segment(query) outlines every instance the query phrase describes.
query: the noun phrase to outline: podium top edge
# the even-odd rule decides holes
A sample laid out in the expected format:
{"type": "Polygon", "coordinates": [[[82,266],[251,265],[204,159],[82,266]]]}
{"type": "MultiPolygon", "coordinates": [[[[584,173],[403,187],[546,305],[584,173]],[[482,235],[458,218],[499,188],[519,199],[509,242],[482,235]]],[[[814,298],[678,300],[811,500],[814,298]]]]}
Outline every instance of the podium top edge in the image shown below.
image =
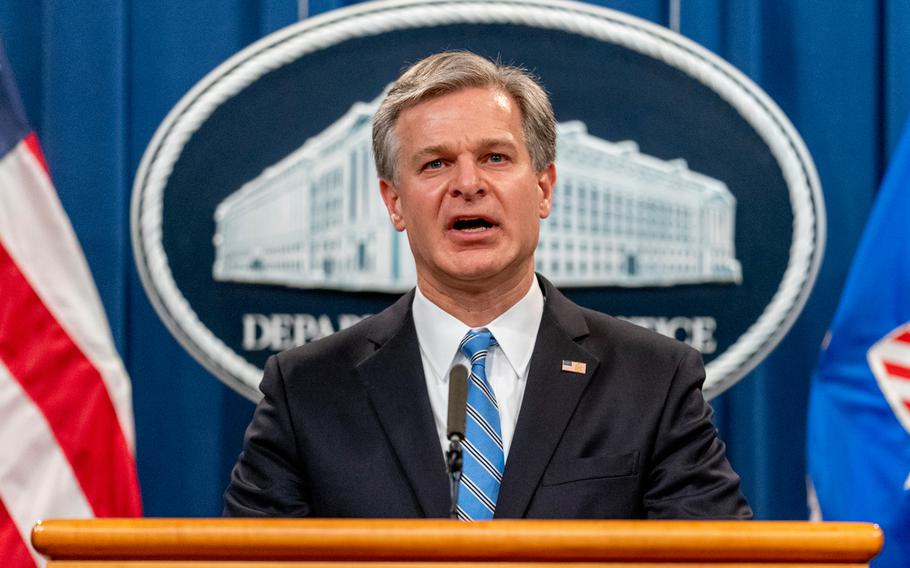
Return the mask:
{"type": "Polygon", "coordinates": [[[223,519],[147,518],[135,519],[40,520],[31,533],[34,548],[51,559],[64,559],[327,560],[490,561],[500,560],[555,561],[658,561],[667,559],[711,562],[764,561],[855,563],[868,561],[882,549],[883,533],[877,525],[866,523],[780,521],[550,520],[500,520],[470,523],[429,519],[223,519]]]}

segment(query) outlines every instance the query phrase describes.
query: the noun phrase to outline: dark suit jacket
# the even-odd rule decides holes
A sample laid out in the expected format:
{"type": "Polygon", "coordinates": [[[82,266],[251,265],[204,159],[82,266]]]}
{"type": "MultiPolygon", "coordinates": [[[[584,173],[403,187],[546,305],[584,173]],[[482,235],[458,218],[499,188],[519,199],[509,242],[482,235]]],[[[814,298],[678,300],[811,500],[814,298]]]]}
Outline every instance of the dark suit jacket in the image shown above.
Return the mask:
{"type": "MultiPolygon", "coordinates": [[[[541,277],[546,299],[526,388],[495,511],[496,518],[750,518],[751,512],[739,490],[739,479],[728,464],[700,389],[705,376],[700,355],[689,347],[633,325],[575,305],[541,277]],[[561,371],[562,360],[586,362],[585,374],[561,371]]],[[[449,506],[448,478],[428,398],[411,310],[413,291],[384,311],[342,332],[269,358],[261,386],[264,396],[247,431],[244,447],[225,495],[225,514],[236,516],[402,517],[446,517],[449,506]]]]}

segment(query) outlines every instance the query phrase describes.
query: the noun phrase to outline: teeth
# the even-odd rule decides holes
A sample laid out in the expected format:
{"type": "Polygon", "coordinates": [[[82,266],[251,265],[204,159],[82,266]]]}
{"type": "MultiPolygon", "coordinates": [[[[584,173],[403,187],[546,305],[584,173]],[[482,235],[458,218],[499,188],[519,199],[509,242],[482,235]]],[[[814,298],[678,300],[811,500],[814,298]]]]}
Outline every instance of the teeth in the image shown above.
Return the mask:
{"type": "Polygon", "coordinates": [[[473,227],[475,228],[470,228],[462,229],[462,231],[467,232],[479,232],[486,231],[488,227],[473,227]]]}

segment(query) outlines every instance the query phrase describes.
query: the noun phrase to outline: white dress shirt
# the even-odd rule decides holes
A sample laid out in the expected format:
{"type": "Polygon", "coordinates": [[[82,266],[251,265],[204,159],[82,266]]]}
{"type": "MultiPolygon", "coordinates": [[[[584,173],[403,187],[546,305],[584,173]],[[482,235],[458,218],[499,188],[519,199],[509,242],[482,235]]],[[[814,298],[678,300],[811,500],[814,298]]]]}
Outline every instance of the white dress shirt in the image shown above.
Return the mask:
{"type": "MultiPolygon", "coordinates": [[[[494,392],[499,407],[504,457],[507,459],[528,377],[529,364],[543,313],[544,300],[542,292],[535,277],[527,293],[522,299],[485,327],[492,333],[499,345],[489,349],[486,368],[488,380],[494,392]]],[[[453,366],[460,364],[470,368],[470,362],[458,349],[461,340],[471,328],[434,304],[422,294],[418,286],[413,302],[412,311],[417,333],[427,389],[443,454],[448,450],[447,417],[449,372],[453,366]]]]}

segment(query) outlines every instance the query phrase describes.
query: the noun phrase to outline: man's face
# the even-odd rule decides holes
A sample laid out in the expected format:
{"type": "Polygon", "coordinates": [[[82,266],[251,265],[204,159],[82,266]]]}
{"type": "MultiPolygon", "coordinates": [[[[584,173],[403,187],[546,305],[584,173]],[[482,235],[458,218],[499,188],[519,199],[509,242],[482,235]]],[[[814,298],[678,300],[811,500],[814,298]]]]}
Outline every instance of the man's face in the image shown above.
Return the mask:
{"type": "Polygon", "coordinates": [[[407,231],[419,278],[436,287],[474,288],[526,277],[533,269],[533,254],[538,241],[539,220],[549,215],[556,170],[552,164],[541,172],[535,172],[523,136],[520,111],[511,97],[501,91],[483,88],[466,88],[449,94],[425,101],[400,113],[396,126],[399,147],[397,184],[388,179],[380,181],[381,193],[396,229],[407,231]]]}

